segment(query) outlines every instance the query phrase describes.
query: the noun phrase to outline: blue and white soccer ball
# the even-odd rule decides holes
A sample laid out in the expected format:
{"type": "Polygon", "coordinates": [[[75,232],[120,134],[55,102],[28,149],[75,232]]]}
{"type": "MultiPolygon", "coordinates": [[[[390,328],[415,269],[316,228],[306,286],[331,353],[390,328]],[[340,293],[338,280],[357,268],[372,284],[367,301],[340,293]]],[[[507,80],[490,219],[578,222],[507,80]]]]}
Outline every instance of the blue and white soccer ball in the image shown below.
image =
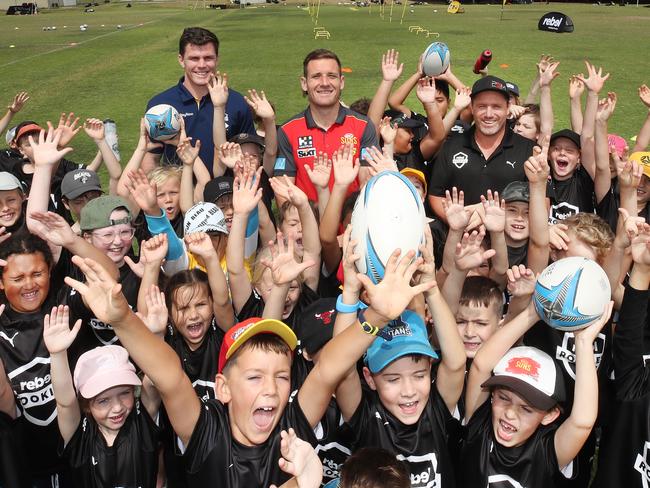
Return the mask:
{"type": "Polygon", "coordinates": [[[161,104],[151,107],[145,114],[145,120],[147,131],[151,139],[158,141],[164,141],[174,138],[180,130],[181,124],[180,116],[178,112],[173,106],[165,104],[161,104]]]}
{"type": "Polygon", "coordinates": [[[611,289],[606,273],[597,263],[589,259],[581,257],[569,257],[557,261],[545,268],[538,278],[533,297],[535,307],[542,320],[552,327],[564,331],[570,331],[582,329],[601,317],[611,298],[611,289]]]}
{"type": "Polygon", "coordinates": [[[354,253],[360,256],[356,264],[358,271],[365,274],[376,284],[384,278],[385,267],[390,256],[397,248],[401,249],[403,255],[413,249],[419,256],[419,247],[424,241],[425,212],[421,198],[412,183],[402,174],[390,171],[384,171],[371,178],[361,190],[354,207],[351,220],[351,240],[358,242],[354,253]]]}
{"type": "Polygon", "coordinates": [[[438,76],[444,73],[449,67],[451,60],[450,50],[446,44],[441,42],[434,42],[428,46],[423,55],[422,62],[422,68],[425,75],[432,77],[438,76]]]}

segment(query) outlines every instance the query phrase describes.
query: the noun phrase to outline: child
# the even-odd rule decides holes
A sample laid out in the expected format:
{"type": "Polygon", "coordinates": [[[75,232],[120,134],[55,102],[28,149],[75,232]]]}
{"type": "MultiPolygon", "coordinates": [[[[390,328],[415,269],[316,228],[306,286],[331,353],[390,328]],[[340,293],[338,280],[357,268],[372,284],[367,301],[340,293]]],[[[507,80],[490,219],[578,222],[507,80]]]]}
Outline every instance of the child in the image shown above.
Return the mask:
{"type": "Polygon", "coordinates": [[[4,228],[4,236],[8,237],[11,233],[16,232],[24,226],[25,218],[24,206],[25,198],[22,185],[18,179],[12,174],[4,171],[0,173],[0,227],[4,228]]]}
{"type": "Polygon", "coordinates": [[[537,349],[523,346],[510,349],[529,328],[539,320],[532,302],[527,309],[495,333],[478,351],[470,369],[466,394],[466,428],[458,468],[459,486],[487,486],[497,481],[509,481],[513,486],[540,487],[555,486],[555,479],[561,472],[569,478],[575,475],[573,461],[590,434],[598,412],[598,383],[594,365],[593,340],[610,317],[612,306],[610,302],[601,318],[586,328],[576,332],[576,367],[575,400],[569,416],[559,426],[555,421],[561,414],[559,403],[564,400],[564,387],[559,369],[551,357],[537,349]]]}
{"type": "Polygon", "coordinates": [[[287,479],[278,466],[281,430],[291,425],[300,437],[311,440],[313,428],[321,418],[336,387],[371,343],[376,333],[397,316],[415,296],[430,289],[435,283],[427,282],[411,287],[410,281],[419,261],[413,262],[414,252],[409,252],[398,262],[397,251],[390,258],[384,280],[376,286],[365,275],[361,278],[372,304],[365,312],[364,327],[358,320],[330,342],[322,351],[320,360],[289,404],[291,353],[296,344],[295,335],[286,325],[276,320],[253,318],[235,326],[227,333],[220,352],[216,388],[218,402],[209,401],[202,405],[171,348],[155,337],[130,310],[120,291],[119,285],[93,261],[74,258],[74,262],[83,268],[87,283],[65,278],[87,301],[104,321],[113,324],[130,355],[156,385],[185,454],[189,485],[194,486],[216,485],[226,487],[267,486],[287,479]]]}
{"type": "Polygon", "coordinates": [[[160,399],[150,381],[146,377],[142,383],[135,373],[135,367],[129,362],[127,350],[119,346],[103,346],[88,351],[79,358],[73,376],[70,372],[66,350],[74,340],[81,326],[80,319],[70,330],[68,306],[53,307],[50,314],[45,316],[43,338],[50,354],[52,383],[57,409],[57,420],[63,443],[63,457],[67,459],[75,485],[84,487],[127,486],[155,487],[158,467],[158,444],[159,430],[153,419],[157,418],[160,399]],[[135,386],[142,386],[140,399],[135,397],[135,386]]]}
{"type": "Polygon", "coordinates": [[[363,488],[367,487],[378,488],[411,488],[411,479],[406,464],[398,459],[386,449],[368,447],[360,449],[350,456],[343,466],[341,477],[328,483],[324,488],[363,488]]]}

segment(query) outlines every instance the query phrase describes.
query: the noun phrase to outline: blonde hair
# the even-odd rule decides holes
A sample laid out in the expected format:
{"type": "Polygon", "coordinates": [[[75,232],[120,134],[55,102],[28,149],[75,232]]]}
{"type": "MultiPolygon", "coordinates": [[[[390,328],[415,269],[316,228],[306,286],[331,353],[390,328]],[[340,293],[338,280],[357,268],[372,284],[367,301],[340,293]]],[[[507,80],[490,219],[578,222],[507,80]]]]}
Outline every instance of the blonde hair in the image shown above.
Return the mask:
{"type": "Polygon", "coordinates": [[[157,185],[161,185],[168,181],[171,178],[177,178],[180,184],[182,169],[182,167],[168,166],[158,166],[151,171],[148,175],[148,181],[157,185]]]}
{"type": "Polygon", "coordinates": [[[614,238],[614,234],[608,224],[600,217],[592,213],[581,212],[561,221],[563,224],[567,225],[569,231],[573,233],[576,237],[589,246],[595,251],[598,262],[602,261],[611,248],[614,238]]]}

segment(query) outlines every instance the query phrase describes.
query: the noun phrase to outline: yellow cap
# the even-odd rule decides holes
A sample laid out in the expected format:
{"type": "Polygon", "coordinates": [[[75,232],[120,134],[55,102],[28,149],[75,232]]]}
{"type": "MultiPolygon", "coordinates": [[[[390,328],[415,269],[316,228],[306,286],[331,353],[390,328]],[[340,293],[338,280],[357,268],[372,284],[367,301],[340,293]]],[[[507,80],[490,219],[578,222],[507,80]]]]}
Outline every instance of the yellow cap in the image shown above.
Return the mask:
{"type": "Polygon", "coordinates": [[[650,151],[638,151],[630,154],[629,160],[634,162],[642,166],[644,174],[650,179],[650,151]]]}
{"type": "Polygon", "coordinates": [[[424,193],[426,197],[427,191],[427,182],[423,172],[413,168],[408,168],[408,167],[401,170],[400,173],[406,176],[413,176],[420,180],[423,185],[424,189],[424,193]]]}

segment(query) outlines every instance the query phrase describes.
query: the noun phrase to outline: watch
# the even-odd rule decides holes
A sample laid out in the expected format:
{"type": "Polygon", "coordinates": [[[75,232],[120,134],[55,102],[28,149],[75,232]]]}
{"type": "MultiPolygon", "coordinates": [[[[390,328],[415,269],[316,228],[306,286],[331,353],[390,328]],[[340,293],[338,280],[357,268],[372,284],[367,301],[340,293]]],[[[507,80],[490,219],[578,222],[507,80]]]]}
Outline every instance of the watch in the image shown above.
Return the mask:
{"type": "Polygon", "coordinates": [[[355,313],[359,310],[361,302],[359,301],[355,304],[344,304],[342,298],[342,294],[338,296],[336,303],[336,311],[342,313],[355,313]]]}
{"type": "Polygon", "coordinates": [[[362,330],[366,333],[374,336],[381,337],[387,341],[392,341],[392,335],[386,330],[388,327],[381,329],[371,324],[366,320],[364,312],[366,310],[361,310],[358,314],[358,319],[361,325],[362,330]]]}

